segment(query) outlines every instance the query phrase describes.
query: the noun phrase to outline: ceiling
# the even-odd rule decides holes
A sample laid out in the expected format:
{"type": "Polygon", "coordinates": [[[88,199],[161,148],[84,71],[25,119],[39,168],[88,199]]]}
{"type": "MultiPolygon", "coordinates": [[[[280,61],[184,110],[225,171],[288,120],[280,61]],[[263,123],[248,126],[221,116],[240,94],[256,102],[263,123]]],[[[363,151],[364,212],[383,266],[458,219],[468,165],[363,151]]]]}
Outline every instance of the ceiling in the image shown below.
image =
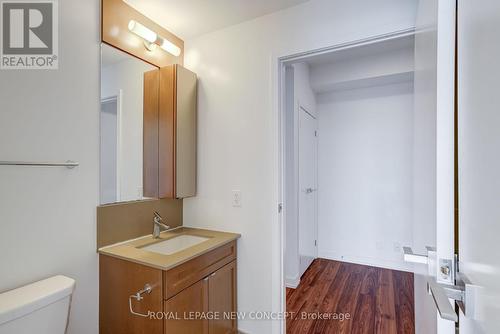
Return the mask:
{"type": "Polygon", "coordinates": [[[233,25],[300,4],[310,0],[123,0],[128,4],[143,14],[184,40],[233,25]]]}

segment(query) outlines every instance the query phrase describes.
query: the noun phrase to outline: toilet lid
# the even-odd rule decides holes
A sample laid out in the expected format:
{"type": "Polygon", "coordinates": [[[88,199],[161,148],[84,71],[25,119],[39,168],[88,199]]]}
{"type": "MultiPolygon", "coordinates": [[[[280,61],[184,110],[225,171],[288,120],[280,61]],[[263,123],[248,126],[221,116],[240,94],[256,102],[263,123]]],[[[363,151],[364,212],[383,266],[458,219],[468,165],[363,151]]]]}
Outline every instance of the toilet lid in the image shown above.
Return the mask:
{"type": "Polygon", "coordinates": [[[20,287],[0,294],[0,325],[26,315],[66,297],[72,294],[75,284],[75,280],[61,275],[53,277],[20,287]]]}

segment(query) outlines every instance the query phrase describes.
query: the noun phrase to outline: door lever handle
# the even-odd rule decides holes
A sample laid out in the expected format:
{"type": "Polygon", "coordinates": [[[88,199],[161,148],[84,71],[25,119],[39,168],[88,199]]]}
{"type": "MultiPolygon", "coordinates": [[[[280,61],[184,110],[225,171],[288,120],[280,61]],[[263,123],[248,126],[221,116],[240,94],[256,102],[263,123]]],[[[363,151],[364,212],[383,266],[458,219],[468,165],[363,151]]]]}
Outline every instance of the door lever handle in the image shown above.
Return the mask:
{"type": "Polygon", "coordinates": [[[454,305],[450,302],[449,298],[451,298],[458,301],[462,301],[464,292],[460,287],[448,285],[437,283],[434,278],[429,278],[427,282],[428,289],[433,298],[439,314],[442,319],[449,320],[454,322],[458,322],[458,316],[454,309],[454,305]]]}
{"type": "MultiPolygon", "coordinates": [[[[415,254],[412,249],[411,247],[405,247],[407,246],[403,247],[404,261],[406,262],[415,263],[428,264],[428,257],[427,255],[415,254]]],[[[427,251],[435,251],[435,249],[431,247],[427,246],[427,251]]]]}
{"type": "Polygon", "coordinates": [[[466,318],[474,319],[478,318],[476,307],[476,298],[481,288],[480,286],[472,284],[470,280],[462,273],[458,271],[457,276],[456,285],[451,285],[438,283],[435,278],[429,277],[427,281],[428,292],[431,294],[441,318],[456,322],[458,321],[458,316],[455,310],[455,303],[459,306],[466,318]]]}

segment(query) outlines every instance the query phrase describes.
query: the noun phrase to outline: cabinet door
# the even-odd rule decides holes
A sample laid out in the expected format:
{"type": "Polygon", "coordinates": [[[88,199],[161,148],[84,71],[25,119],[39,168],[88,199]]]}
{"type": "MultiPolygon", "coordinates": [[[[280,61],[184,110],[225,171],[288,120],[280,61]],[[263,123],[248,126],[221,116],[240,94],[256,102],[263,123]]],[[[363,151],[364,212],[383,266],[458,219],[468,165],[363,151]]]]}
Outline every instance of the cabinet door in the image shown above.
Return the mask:
{"type": "Polygon", "coordinates": [[[176,122],[176,157],[175,161],[176,165],[175,170],[176,174],[175,185],[176,198],[183,198],[195,196],[196,192],[196,162],[197,120],[197,78],[196,74],[180,66],[176,65],[176,112],[175,116],[176,122]]]}
{"type": "Polygon", "coordinates": [[[158,127],[159,117],[159,85],[160,71],[158,69],[144,73],[143,110],[143,196],[150,198],[159,198],[159,177],[158,166],[159,150],[158,146],[159,142],[159,131],[158,127]]]}
{"type": "Polygon", "coordinates": [[[176,156],[175,152],[176,120],[176,65],[172,65],[160,68],[159,91],[159,105],[158,128],[158,171],[159,175],[158,180],[159,198],[175,198],[175,178],[176,156]]]}
{"type": "Polygon", "coordinates": [[[130,312],[129,305],[129,296],[134,294],[144,288],[145,284],[150,284],[153,288],[151,293],[143,295],[144,300],[138,301],[132,300],[132,305],[135,312],[146,314],[150,311],[155,313],[161,311],[163,305],[162,274],[160,270],[104,255],[100,255],[99,266],[100,264],[99,311],[99,334],[161,334],[163,331],[163,321],[134,315],[130,312]]]}
{"type": "Polygon", "coordinates": [[[176,64],[160,68],[159,73],[159,105],[158,128],[158,170],[159,198],[182,198],[194,196],[196,191],[196,147],[197,115],[197,79],[196,74],[176,64]]]}
{"type": "Polygon", "coordinates": [[[166,314],[165,327],[165,334],[208,334],[208,321],[202,317],[201,312],[205,313],[208,309],[208,277],[192,285],[166,301],[164,309],[166,314]]]}
{"type": "Polygon", "coordinates": [[[218,312],[219,316],[209,321],[209,334],[228,334],[237,332],[237,321],[228,316],[233,312],[236,312],[236,261],[233,261],[212,274],[209,277],[208,283],[209,287],[209,311],[214,313],[218,312]]]}

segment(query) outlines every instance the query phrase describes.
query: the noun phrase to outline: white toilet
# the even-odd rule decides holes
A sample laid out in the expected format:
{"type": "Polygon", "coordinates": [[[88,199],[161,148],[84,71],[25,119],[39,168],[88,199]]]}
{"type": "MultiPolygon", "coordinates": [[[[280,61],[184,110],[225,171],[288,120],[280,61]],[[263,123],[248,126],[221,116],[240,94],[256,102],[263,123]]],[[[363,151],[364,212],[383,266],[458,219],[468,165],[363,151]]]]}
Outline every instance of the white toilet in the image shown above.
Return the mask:
{"type": "Polygon", "coordinates": [[[0,294],[0,334],[65,334],[67,326],[72,293],[76,282],[72,279],[64,276],[55,276],[50,278],[9,291],[0,294]]]}

